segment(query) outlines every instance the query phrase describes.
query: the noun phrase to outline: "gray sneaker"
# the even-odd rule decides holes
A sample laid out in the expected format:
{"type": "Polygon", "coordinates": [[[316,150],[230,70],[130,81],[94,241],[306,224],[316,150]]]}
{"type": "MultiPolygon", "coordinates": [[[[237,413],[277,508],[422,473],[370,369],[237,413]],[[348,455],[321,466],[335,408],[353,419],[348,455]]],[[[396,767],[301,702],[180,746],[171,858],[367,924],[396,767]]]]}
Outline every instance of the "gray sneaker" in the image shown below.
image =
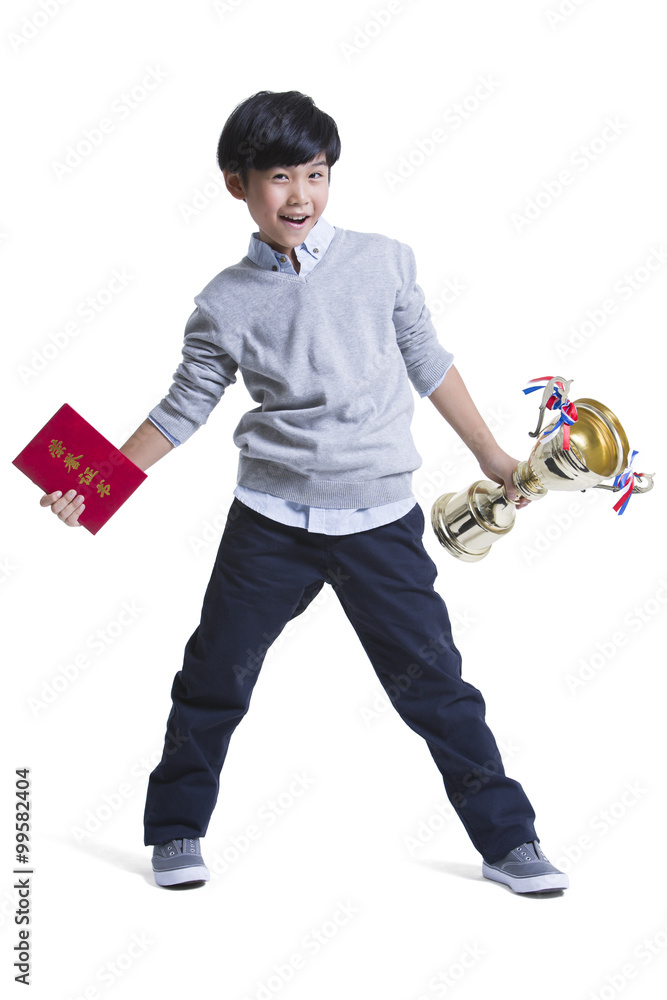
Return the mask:
{"type": "Polygon", "coordinates": [[[167,843],[155,846],[152,858],[152,865],[157,886],[168,887],[200,885],[210,880],[210,874],[204,863],[200,850],[200,839],[174,839],[167,843]]]}
{"type": "Polygon", "coordinates": [[[483,861],[482,871],[485,877],[506,884],[516,893],[538,893],[555,892],[569,888],[569,877],[550,864],[537,841],[522,844],[493,864],[483,861]]]}

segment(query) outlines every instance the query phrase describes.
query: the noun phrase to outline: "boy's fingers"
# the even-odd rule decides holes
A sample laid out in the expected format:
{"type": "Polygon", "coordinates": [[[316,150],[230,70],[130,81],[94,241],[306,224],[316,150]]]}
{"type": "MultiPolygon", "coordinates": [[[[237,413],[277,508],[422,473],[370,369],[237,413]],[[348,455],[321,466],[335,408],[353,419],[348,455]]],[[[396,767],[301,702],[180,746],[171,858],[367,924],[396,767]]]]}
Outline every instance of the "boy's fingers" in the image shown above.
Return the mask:
{"type": "Polygon", "coordinates": [[[84,508],[84,505],[82,504],[71,514],[65,519],[64,518],[64,523],[70,526],[77,527],[82,526],[77,519],[84,508]]]}
{"type": "Polygon", "coordinates": [[[52,511],[60,517],[64,510],[68,512],[64,516],[66,517],[71,513],[73,509],[72,505],[75,501],[76,495],[76,491],[72,489],[59,499],[54,502],[52,506],[52,511]]]}
{"type": "Polygon", "coordinates": [[[69,526],[79,526],[78,518],[85,506],[81,495],[77,495],[76,490],[71,489],[63,496],[61,491],[56,491],[50,494],[44,494],[40,499],[40,505],[45,507],[50,506],[53,513],[62,521],[69,526]]]}
{"type": "Polygon", "coordinates": [[[40,506],[51,506],[62,495],[60,491],[58,491],[48,494],[44,494],[40,499],[40,506]]]}
{"type": "MultiPolygon", "coordinates": [[[[65,506],[61,509],[58,515],[67,525],[74,526],[78,524],[78,518],[83,506],[83,496],[76,496],[75,491],[69,491],[75,493],[74,498],[65,506]]],[[[69,501],[70,497],[68,492],[67,498],[69,501]]],[[[53,509],[55,510],[55,504],[53,509]]]]}
{"type": "MultiPolygon", "coordinates": [[[[57,515],[63,522],[69,526],[79,526],[78,522],[78,518],[85,505],[81,502],[82,498],[76,497],[76,499],[69,503],[58,511],[57,515]]],[[[56,504],[53,509],[56,513],[56,504]]]]}

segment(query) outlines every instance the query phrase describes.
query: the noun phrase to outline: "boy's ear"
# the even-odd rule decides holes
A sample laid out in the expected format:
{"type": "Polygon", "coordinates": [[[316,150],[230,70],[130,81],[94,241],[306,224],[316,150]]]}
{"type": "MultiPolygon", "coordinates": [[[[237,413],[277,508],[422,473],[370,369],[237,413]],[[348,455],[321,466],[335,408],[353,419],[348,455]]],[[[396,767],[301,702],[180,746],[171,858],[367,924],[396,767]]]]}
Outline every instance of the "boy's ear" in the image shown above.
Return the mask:
{"type": "Polygon", "coordinates": [[[223,175],[227,189],[235,198],[245,201],[245,192],[240,177],[239,173],[233,173],[228,170],[223,170],[223,175]]]}

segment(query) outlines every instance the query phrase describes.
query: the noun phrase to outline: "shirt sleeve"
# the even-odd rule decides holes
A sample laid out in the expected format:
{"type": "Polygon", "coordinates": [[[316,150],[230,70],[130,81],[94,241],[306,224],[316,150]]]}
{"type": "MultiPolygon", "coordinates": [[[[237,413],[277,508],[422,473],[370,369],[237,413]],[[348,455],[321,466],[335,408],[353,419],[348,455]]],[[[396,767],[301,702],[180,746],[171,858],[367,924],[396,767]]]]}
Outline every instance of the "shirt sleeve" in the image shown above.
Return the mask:
{"type": "Polygon", "coordinates": [[[180,445],[180,441],[175,438],[162,426],[153,418],[149,415],[148,419],[152,422],[163,435],[176,447],[180,445]]]}
{"type": "Polygon", "coordinates": [[[158,405],[151,410],[147,417],[171,438],[182,444],[201,426],[205,423],[227,387],[235,382],[238,365],[221,346],[221,332],[216,317],[197,296],[195,300],[196,307],[186,323],[181,363],[173,376],[173,382],[167,394],[158,405]]]}
{"type": "Polygon", "coordinates": [[[425,297],[421,288],[416,282],[416,263],[413,251],[407,244],[399,243],[399,267],[400,285],[396,294],[393,316],[398,345],[401,351],[411,383],[422,398],[429,395],[442,382],[455,357],[439,343],[436,331],[425,303],[425,297]]]}

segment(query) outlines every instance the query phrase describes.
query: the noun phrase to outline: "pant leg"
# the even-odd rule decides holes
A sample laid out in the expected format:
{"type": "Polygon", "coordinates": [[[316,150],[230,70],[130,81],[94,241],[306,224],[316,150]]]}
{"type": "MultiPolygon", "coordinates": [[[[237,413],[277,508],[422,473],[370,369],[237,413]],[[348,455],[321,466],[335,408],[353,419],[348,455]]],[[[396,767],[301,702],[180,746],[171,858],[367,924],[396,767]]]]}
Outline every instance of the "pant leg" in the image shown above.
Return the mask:
{"type": "Polygon", "coordinates": [[[324,583],[317,551],[306,545],[305,532],[279,524],[233,501],[204,599],[200,624],[186,645],[182,669],[176,674],[172,688],[172,701],[162,759],[150,776],[144,818],[146,844],[161,844],[173,838],[204,836],[218,795],[219,776],[233,731],[248,710],[252,692],[267,651],[289,620],[302,612],[324,583]]]}
{"type": "Polygon", "coordinates": [[[525,841],[536,839],[533,809],[520,784],[506,775],[495,739],[485,720],[485,703],[479,690],[461,678],[461,657],[453,641],[446,605],[433,586],[438,571],[422,544],[424,517],[418,504],[405,517],[377,529],[346,537],[335,549],[331,577],[343,609],[357,633],[382,684],[403,720],[424,739],[442,776],[446,793],[476,848],[486,860],[495,861],[525,841]]]}

